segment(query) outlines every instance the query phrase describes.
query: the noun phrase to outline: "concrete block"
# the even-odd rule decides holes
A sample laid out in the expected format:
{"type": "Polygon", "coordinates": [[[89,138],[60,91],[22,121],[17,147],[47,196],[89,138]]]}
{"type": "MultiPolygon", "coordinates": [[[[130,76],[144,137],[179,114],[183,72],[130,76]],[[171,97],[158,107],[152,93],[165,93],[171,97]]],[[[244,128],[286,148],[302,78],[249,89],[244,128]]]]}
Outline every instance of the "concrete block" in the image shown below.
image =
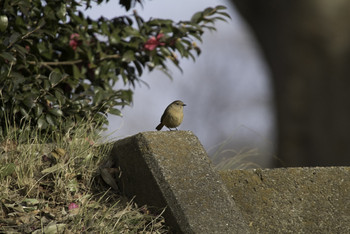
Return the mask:
{"type": "Polygon", "coordinates": [[[130,197],[135,196],[135,201],[140,205],[145,204],[160,208],[166,207],[165,216],[166,222],[173,227],[174,233],[249,233],[249,228],[236,204],[230,196],[220,177],[213,169],[210,161],[203,147],[196,136],[190,131],[164,131],[162,132],[144,132],[115,142],[111,155],[112,160],[119,166],[122,172],[119,184],[125,194],[130,197]]]}
{"type": "Polygon", "coordinates": [[[313,168],[286,168],[270,169],[238,170],[224,171],[220,172],[223,181],[234,198],[236,204],[239,208],[248,222],[254,233],[350,233],[350,167],[317,167],[313,168]]]}

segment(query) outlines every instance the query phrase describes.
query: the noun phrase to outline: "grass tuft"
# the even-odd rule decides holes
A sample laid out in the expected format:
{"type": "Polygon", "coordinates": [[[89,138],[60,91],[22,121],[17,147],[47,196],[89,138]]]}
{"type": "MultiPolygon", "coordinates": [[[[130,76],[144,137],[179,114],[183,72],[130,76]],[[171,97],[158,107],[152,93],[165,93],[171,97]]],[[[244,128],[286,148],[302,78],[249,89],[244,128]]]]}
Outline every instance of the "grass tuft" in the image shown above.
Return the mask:
{"type": "Polygon", "coordinates": [[[164,220],[160,214],[156,215],[150,213],[147,207],[139,207],[133,202],[119,195],[113,190],[101,179],[99,167],[109,154],[112,144],[108,144],[101,139],[100,134],[92,131],[88,124],[83,123],[81,127],[65,135],[45,136],[38,132],[12,129],[8,131],[6,137],[0,136],[0,233],[105,233],[109,232],[116,233],[167,233],[167,229],[164,225],[164,220]]]}
{"type": "Polygon", "coordinates": [[[261,166],[254,162],[256,158],[260,156],[260,153],[257,148],[242,148],[238,150],[232,148],[228,148],[230,144],[232,139],[228,138],[217,146],[212,148],[209,152],[212,161],[216,170],[227,170],[240,169],[257,168],[261,168],[261,166]]]}

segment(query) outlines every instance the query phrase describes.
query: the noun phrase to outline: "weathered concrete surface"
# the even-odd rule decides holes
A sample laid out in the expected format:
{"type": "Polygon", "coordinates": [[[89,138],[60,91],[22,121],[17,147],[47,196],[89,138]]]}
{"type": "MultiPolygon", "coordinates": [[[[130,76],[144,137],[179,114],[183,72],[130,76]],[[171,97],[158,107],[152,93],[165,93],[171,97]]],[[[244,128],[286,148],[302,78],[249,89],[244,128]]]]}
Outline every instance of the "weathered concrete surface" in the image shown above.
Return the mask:
{"type": "Polygon", "coordinates": [[[121,186],[125,194],[131,197],[135,196],[135,201],[141,205],[146,204],[160,208],[167,207],[164,215],[167,223],[174,228],[173,232],[192,233],[249,233],[248,226],[222,182],[219,176],[213,169],[206,153],[198,139],[191,131],[165,131],[163,132],[146,132],[135,135],[116,142],[112,151],[112,159],[122,169],[121,186]]]}
{"type": "Polygon", "coordinates": [[[253,227],[254,233],[350,233],[350,167],[317,167],[315,168],[293,168],[242,170],[236,170],[220,172],[222,178],[240,210],[241,210],[250,227],[253,227]]]}

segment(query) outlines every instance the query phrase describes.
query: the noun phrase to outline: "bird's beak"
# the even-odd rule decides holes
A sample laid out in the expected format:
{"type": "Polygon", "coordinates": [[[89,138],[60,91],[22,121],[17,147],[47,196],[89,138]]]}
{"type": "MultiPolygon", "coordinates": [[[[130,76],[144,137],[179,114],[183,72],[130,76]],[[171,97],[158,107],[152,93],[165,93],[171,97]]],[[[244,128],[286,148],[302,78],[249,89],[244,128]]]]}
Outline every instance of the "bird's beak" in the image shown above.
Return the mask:
{"type": "Polygon", "coordinates": [[[186,104],[181,105],[184,106],[186,106],[186,104]]]}

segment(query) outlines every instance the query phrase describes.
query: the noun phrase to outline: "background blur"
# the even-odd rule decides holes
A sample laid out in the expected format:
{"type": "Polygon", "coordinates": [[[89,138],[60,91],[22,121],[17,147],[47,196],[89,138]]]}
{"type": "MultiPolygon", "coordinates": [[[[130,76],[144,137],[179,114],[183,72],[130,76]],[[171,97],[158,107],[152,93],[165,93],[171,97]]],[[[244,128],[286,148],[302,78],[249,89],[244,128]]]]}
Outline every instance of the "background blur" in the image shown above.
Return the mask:
{"type": "MultiPolygon", "coordinates": [[[[210,6],[223,5],[227,6],[232,19],[227,23],[218,21],[215,26],[218,32],[205,32],[203,43],[198,43],[203,52],[195,62],[188,60],[180,59],[180,65],[183,69],[183,73],[173,66],[172,71],[173,80],[169,79],[166,75],[159,71],[144,74],[141,79],[147,83],[149,87],[141,83],[134,89],[134,105],[123,110],[123,118],[112,116],[108,117],[110,122],[108,132],[109,138],[118,139],[144,131],[154,131],[166,106],[174,100],[180,99],[187,104],[184,111],[185,116],[183,123],[178,129],[183,130],[189,130],[195,133],[211,156],[221,147],[221,151],[225,149],[231,150],[225,156],[233,157],[239,154],[252,155],[245,160],[255,162],[261,167],[269,167],[274,153],[274,116],[269,78],[269,73],[261,57],[260,52],[247,27],[228,1],[210,0],[203,1],[187,0],[154,0],[144,2],[144,7],[137,6],[136,11],[146,20],[150,18],[169,18],[175,21],[189,19],[196,12],[210,6]]],[[[95,19],[102,15],[109,18],[132,13],[123,11],[116,0],[109,3],[93,7],[84,13],[95,19]]]]}

